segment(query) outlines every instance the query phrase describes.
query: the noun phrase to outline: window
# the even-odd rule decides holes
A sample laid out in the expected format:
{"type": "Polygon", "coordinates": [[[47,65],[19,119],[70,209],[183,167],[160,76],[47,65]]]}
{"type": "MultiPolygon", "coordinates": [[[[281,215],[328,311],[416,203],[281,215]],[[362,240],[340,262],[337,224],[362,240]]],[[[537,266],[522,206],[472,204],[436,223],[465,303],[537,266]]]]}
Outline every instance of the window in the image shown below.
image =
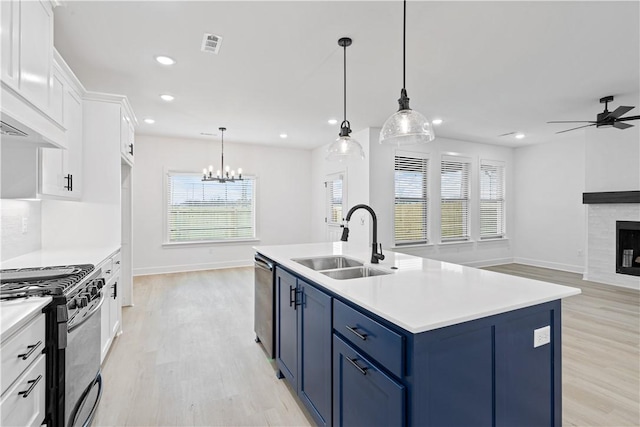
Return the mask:
{"type": "Polygon", "coordinates": [[[396,245],[427,244],[429,235],[428,224],[428,159],[419,153],[405,153],[397,152],[395,156],[395,170],[394,174],[395,188],[394,217],[394,240],[396,245]]]}
{"type": "Polygon", "coordinates": [[[167,242],[229,241],[247,239],[255,239],[255,179],[250,177],[234,182],[221,183],[212,181],[202,182],[200,174],[184,173],[167,173],[167,242]]]}
{"type": "Polygon", "coordinates": [[[469,240],[469,210],[470,188],[469,178],[470,164],[470,160],[462,157],[443,156],[441,163],[441,241],[450,241],[469,240]]]}
{"type": "Polygon", "coordinates": [[[480,239],[499,238],[505,237],[505,202],[504,198],[505,190],[505,168],[504,163],[482,160],[480,166],[480,239]]]}
{"type": "Polygon", "coordinates": [[[342,224],[343,214],[345,182],[344,181],[344,173],[338,173],[327,176],[327,181],[325,182],[326,194],[326,214],[325,221],[328,225],[339,226],[342,224]]]}

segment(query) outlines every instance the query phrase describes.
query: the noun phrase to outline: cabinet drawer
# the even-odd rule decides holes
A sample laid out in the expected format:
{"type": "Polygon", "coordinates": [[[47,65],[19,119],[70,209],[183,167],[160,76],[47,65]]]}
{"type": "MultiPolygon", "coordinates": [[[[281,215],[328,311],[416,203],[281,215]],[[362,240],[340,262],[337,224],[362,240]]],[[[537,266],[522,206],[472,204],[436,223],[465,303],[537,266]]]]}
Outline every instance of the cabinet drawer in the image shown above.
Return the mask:
{"type": "Polygon", "coordinates": [[[45,315],[41,314],[15,335],[2,343],[1,360],[1,374],[0,381],[3,394],[22,373],[30,365],[34,362],[42,352],[45,346],[45,315]]]}
{"type": "Polygon", "coordinates": [[[46,380],[45,376],[46,364],[46,359],[45,355],[40,355],[36,362],[27,370],[3,396],[0,405],[1,420],[0,425],[7,426],[41,426],[45,416],[46,380]]]}
{"type": "Polygon", "coordinates": [[[341,302],[334,299],[334,311],[333,320],[334,330],[359,349],[363,351],[378,362],[396,376],[402,377],[404,373],[405,347],[405,341],[403,336],[391,330],[374,320],[341,302]]]}

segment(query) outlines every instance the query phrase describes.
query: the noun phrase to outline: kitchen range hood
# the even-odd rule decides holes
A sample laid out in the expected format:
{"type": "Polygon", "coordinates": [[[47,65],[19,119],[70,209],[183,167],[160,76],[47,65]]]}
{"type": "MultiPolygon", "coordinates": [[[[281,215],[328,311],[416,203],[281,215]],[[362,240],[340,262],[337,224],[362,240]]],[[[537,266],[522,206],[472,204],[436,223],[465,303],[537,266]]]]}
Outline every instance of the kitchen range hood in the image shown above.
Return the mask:
{"type": "Polygon", "coordinates": [[[2,143],[23,144],[32,144],[36,146],[54,148],[59,148],[59,145],[53,143],[31,128],[21,123],[4,113],[0,113],[0,139],[2,143]]]}

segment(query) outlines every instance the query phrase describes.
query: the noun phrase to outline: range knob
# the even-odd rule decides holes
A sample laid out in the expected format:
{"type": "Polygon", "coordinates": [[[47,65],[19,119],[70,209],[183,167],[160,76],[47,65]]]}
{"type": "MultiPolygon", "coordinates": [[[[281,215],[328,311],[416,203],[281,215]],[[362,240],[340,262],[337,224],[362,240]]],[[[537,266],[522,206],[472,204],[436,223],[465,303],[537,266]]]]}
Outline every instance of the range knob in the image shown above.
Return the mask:
{"type": "Polygon", "coordinates": [[[105,283],[105,280],[101,278],[94,281],[94,282],[97,288],[98,289],[102,289],[105,283]]]}
{"type": "Polygon", "coordinates": [[[92,297],[98,294],[98,290],[97,286],[89,286],[88,291],[88,292],[92,297]]]}
{"type": "Polygon", "coordinates": [[[83,295],[77,298],[76,299],[76,303],[77,307],[83,308],[87,306],[88,305],[89,297],[83,294],[83,295]]]}

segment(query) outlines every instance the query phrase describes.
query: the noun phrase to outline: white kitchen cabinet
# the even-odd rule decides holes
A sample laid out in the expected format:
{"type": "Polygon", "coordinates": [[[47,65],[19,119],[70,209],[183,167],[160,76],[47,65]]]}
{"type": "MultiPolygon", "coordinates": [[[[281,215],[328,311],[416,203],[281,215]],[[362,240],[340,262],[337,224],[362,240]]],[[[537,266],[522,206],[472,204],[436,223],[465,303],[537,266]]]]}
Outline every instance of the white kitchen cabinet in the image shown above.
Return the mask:
{"type": "Polygon", "coordinates": [[[101,364],[106,356],[114,339],[121,331],[121,286],[120,282],[121,262],[121,256],[119,251],[108,259],[102,266],[103,275],[106,281],[105,285],[102,290],[105,296],[105,300],[102,307],[101,316],[101,364]]]}
{"type": "MultiPolygon", "coordinates": [[[[82,195],[82,173],[83,131],[82,127],[83,105],[81,96],[78,90],[79,84],[70,71],[66,72],[56,63],[54,75],[55,82],[59,82],[61,95],[56,93],[55,99],[59,98],[61,122],[66,129],[68,147],[64,150],[49,148],[40,148],[40,182],[39,193],[45,196],[52,196],[70,199],[80,199],[82,195]]],[[[55,83],[52,87],[56,87],[59,83],[55,83]]],[[[62,63],[62,59],[56,59],[62,63]]]]}
{"type": "Polygon", "coordinates": [[[45,418],[46,402],[46,355],[42,353],[45,342],[45,314],[41,313],[1,343],[2,351],[1,377],[2,391],[0,402],[1,425],[12,426],[40,426],[45,418]]]}
{"type": "Polygon", "coordinates": [[[61,123],[61,80],[53,72],[53,2],[49,0],[2,0],[0,4],[1,42],[0,76],[2,83],[2,101],[1,110],[4,122],[8,118],[22,125],[42,137],[41,141],[45,146],[65,148],[67,144],[64,129],[61,123]]]}
{"type": "Polygon", "coordinates": [[[121,110],[121,120],[120,125],[121,133],[120,138],[122,161],[132,166],[134,162],[135,129],[134,128],[132,115],[124,105],[121,110]]]}

